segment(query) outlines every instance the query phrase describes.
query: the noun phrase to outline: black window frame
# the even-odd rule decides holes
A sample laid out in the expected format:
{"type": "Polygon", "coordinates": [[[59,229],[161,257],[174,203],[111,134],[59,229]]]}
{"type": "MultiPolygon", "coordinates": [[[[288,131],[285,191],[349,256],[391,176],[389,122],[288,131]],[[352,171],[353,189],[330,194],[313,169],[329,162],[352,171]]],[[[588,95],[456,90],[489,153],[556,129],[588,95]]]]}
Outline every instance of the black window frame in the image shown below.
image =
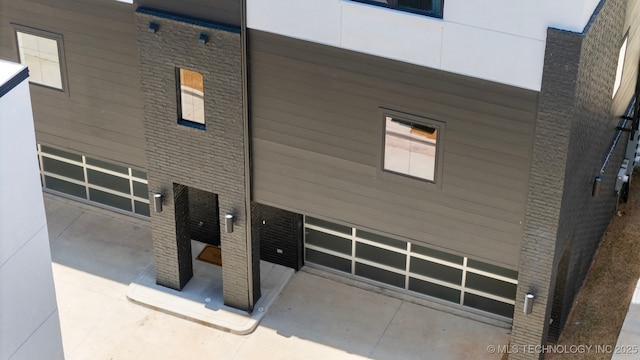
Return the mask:
{"type": "Polygon", "coordinates": [[[445,123],[431,118],[398,111],[385,108],[380,108],[381,117],[380,146],[378,166],[378,175],[385,179],[414,186],[418,184],[422,184],[427,185],[427,188],[435,188],[440,189],[442,185],[443,172],[444,142],[446,132],[445,123]],[[437,130],[437,135],[435,147],[435,154],[433,176],[433,180],[391,170],[385,169],[386,137],[386,122],[388,117],[407,123],[434,128],[437,130]]]}
{"type": "Polygon", "coordinates": [[[398,5],[399,0],[387,0],[386,3],[381,1],[371,0],[351,0],[353,1],[373,5],[387,8],[399,11],[422,15],[440,19],[443,19],[444,0],[431,0],[434,2],[440,2],[437,10],[426,11],[424,10],[408,7],[409,6],[398,5]]]}
{"type": "MultiPolygon", "coordinates": [[[[182,105],[182,88],[181,90],[182,78],[180,72],[181,69],[189,71],[196,72],[202,75],[203,79],[203,89],[204,91],[204,73],[200,71],[194,70],[187,67],[176,67],[175,70],[176,87],[177,119],[177,123],[181,125],[201,130],[206,130],[206,115],[202,123],[188,119],[183,118],[182,105]]],[[[205,99],[203,91],[203,112],[206,105],[204,103],[205,99]]]]}

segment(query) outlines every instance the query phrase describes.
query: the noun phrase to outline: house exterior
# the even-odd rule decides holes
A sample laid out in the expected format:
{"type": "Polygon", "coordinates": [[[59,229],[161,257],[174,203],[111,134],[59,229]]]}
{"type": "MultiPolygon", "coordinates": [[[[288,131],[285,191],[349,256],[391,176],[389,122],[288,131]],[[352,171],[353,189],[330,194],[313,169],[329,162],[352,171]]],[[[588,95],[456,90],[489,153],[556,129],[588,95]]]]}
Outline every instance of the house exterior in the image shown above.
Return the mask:
{"type": "MultiPolygon", "coordinates": [[[[191,239],[221,247],[224,303],[250,312],[260,295],[260,259],[298,269],[307,265],[429,302],[435,307],[512,328],[512,345],[542,344],[558,335],[604,231],[626,186],[625,181],[635,163],[640,45],[638,2],[630,0],[575,0],[507,3],[496,0],[469,1],[235,0],[193,1],[140,0],[132,3],[109,0],[1,1],[0,21],[0,57],[41,69],[31,85],[42,182],[47,190],[151,219],[157,283],[180,290],[192,276],[191,239]],[[525,309],[526,294],[533,295],[533,307],[525,309]]],[[[536,358],[538,354],[512,354],[512,358],[536,358]]]]}
{"type": "Polygon", "coordinates": [[[45,358],[58,360],[64,358],[57,304],[52,271],[48,232],[35,149],[36,144],[28,81],[29,73],[25,66],[17,63],[0,60],[0,290],[0,360],[13,360],[45,358]]]}

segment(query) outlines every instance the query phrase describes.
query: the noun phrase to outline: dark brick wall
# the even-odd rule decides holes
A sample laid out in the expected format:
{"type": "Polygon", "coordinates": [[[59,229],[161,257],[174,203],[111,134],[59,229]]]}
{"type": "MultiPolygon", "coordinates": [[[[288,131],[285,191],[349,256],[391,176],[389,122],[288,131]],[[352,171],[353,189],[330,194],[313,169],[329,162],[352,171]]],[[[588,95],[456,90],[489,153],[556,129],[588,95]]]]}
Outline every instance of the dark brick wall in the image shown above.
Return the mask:
{"type": "Polygon", "coordinates": [[[176,238],[176,214],[174,208],[173,183],[217,194],[220,212],[218,221],[222,225],[226,213],[235,215],[234,233],[221,233],[223,288],[224,304],[250,311],[259,294],[259,263],[256,256],[248,257],[252,249],[248,242],[247,221],[250,215],[246,208],[244,129],[242,106],[242,64],[241,37],[238,29],[227,28],[146,10],[136,13],[136,19],[142,86],[144,97],[144,115],[148,181],[150,193],[159,192],[165,193],[165,212],[151,214],[151,222],[157,275],[163,275],[163,284],[179,289],[183,283],[184,264],[178,263],[185,251],[178,246],[176,238]],[[177,100],[176,67],[199,71],[204,77],[205,118],[206,131],[177,124],[177,100]],[[148,32],[148,25],[152,20],[160,25],[157,33],[148,32]],[[209,39],[205,45],[197,40],[201,32],[208,33],[209,39]]]}
{"type": "Polygon", "coordinates": [[[553,342],[557,342],[561,331],[566,321],[568,313],[564,313],[565,305],[564,303],[565,299],[565,287],[567,276],[569,269],[569,264],[571,257],[571,246],[568,246],[558,264],[556,280],[553,295],[553,300],[551,311],[551,317],[552,321],[550,321],[548,336],[548,341],[553,342]]]}
{"type": "Polygon", "coordinates": [[[298,270],[303,266],[303,219],[302,215],[292,212],[257,203],[252,202],[252,228],[255,235],[260,241],[260,255],[261,259],[298,270]]]}
{"type": "MultiPolygon", "coordinates": [[[[619,41],[622,37],[622,23],[626,0],[605,0],[600,4],[583,35],[554,29],[548,29],[542,84],[539,100],[523,240],[519,268],[519,280],[511,341],[515,345],[533,345],[545,343],[550,320],[559,262],[568,245],[572,246],[566,280],[558,287],[564,290],[559,322],[565,318],[574,297],[583,280],[594,252],[616,206],[616,199],[613,186],[625,144],[620,146],[603,176],[602,193],[595,199],[591,195],[594,177],[599,174],[600,166],[615,132],[618,114],[611,114],[611,95],[615,74],[619,41]],[[523,315],[523,298],[528,291],[535,291],[536,301],[531,315],[523,315]]],[[[512,354],[511,359],[538,359],[538,354],[512,354]]]]}
{"type": "Polygon", "coordinates": [[[561,321],[565,319],[590,266],[592,259],[617,205],[617,196],[614,190],[615,179],[625,151],[628,135],[624,132],[604,173],[601,193],[597,198],[591,197],[593,178],[599,173],[603,160],[611,145],[622,113],[615,113],[612,109],[612,93],[620,45],[625,31],[623,27],[627,0],[608,0],[603,6],[598,16],[591,20],[582,43],[580,66],[576,92],[576,116],[574,116],[569,149],[563,206],[561,210],[561,224],[558,234],[558,249],[556,253],[557,262],[567,246],[571,246],[571,258],[564,288],[564,297],[561,321]]]}
{"type": "Polygon", "coordinates": [[[173,186],[176,236],[177,252],[177,259],[179,279],[179,287],[176,288],[172,282],[166,278],[164,279],[156,278],[157,283],[166,286],[180,289],[186,285],[193,275],[193,271],[191,251],[190,223],[189,200],[189,187],[174,183],[173,186]]]}
{"type": "Polygon", "coordinates": [[[207,243],[216,246],[220,246],[220,227],[217,195],[194,188],[189,188],[189,206],[190,228],[191,239],[207,243]]]}
{"type": "MultiPolygon", "coordinates": [[[[571,123],[571,118],[574,114],[575,89],[578,73],[581,39],[574,34],[550,29],[547,34],[547,41],[541,91],[539,97],[538,111],[532,157],[531,170],[521,252],[519,262],[519,283],[513,320],[511,341],[512,345],[531,345],[544,343],[548,324],[546,304],[551,303],[552,274],[556,237],[558,230],[571,123]],[[523,302],[525,294],[532,290],[536,296],[532,314],[526,316],[523,312],[523,302]]],[[[509,358],[538,358],[531,354],[512,354],[509,358]]]]}

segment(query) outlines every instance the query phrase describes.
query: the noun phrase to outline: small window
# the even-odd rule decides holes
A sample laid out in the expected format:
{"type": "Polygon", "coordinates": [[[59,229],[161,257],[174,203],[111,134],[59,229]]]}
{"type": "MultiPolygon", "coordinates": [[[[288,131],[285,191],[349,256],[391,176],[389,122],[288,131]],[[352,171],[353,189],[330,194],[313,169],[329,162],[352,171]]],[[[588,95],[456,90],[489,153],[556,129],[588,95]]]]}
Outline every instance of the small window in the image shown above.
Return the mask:
{"type": "Polygon", "coordinates": [[[442,18],[442,10],[443,0],[354,0],[356,1],[390,8],[402,11],[416,13],[439,18],[442,18]]]}
{"type": "Polygon", "coordinates": [[[440,129],[436,124],[420,123],[393,116],[385,116],[383,170],[433,182],[435,181],[439,137],[440,129]]]}
{"type": "Polygon", "coordinates": [[[619,56],[617,66],[616,74],[612,96],[614,98],[621,84],[625,58],[628,40],[628,33],[624,39],[619,52],[619,56]]]}
{"type": "Polygon", "coordinates": [[[29,67],[29,78],[30,82],[61,90],[63,90],[59,48],[59,39],[35,35],[16,30],[20,62],[29,67]]]}
{"type": "Polygon", "coordinates": [[[204,84],[203,75],[199,72],[183,69],[179,69],[178,73],[179,83],[179,123],[190,126],[203,129],[205,124],[204,107],[204,84]]]}

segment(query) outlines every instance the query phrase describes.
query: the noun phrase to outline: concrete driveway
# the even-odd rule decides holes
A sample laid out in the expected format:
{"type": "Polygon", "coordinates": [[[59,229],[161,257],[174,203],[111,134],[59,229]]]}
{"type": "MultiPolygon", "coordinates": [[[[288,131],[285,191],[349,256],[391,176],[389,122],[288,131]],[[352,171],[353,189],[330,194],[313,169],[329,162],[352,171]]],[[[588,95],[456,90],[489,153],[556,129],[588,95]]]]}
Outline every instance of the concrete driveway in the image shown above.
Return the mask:
{"type": "Polygon", "coordinates": [[[499,355],[487,353],[488,345],[503,345],[508,343],[508,330],[471,320],[392,297],[344,284],[304,270],[295,274],[255,331],[247,335],[235,335],[132,303],[125,296],[128,286],[152,262],[152,242],[148,222],[46,194],[45,203],[49,227],[53,267],[66,360],[105,359],[324,359],[500,359],[499,355]]]}

